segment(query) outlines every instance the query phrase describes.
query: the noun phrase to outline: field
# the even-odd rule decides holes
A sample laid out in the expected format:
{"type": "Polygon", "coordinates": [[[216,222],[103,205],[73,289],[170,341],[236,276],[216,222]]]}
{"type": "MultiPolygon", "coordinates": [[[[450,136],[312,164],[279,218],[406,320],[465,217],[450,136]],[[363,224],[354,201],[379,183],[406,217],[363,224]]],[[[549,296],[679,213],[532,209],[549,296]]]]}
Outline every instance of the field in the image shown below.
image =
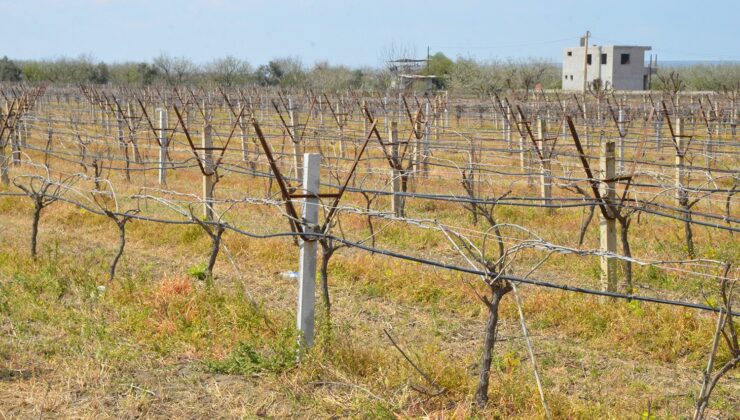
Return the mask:
{"type": "Polygon", "coordinates": [[[324,95],[263,89],[214,90],[18,86],[4,85],[0,210],[0,412],[5,417],[369,417],[656,418],[693,416],[705,382],[720,374],[703,415],[730,418],[740,412],[739,358],[732,290],[737,281],[738,241],[736,99],[721,95],[658,96],[610,94],[586,97],[540,92],[483,99],[348,92],[324,95]],[[315,342],[310,347],[296,325],[300,243],[318,242],[317,273],[299,273],[317,278],[315,342]],[[320,194],[302,185],[304,153],[321,154],[320,194]],[[301,216],[303,200],[318,204],[317,223],[301,216]],[[490,380],[482,394],[481,376],[490,380]]]}

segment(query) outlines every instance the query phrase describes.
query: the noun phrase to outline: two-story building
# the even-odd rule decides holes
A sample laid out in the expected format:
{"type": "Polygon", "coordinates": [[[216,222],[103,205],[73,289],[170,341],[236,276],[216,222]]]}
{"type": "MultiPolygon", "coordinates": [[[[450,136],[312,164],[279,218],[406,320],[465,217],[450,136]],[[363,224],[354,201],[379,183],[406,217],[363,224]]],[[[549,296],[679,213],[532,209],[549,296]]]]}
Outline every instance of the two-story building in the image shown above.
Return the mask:
{"type": "Polygon", "coordinates": [[[600,79],[603,85],[615,90],[649,90],[650,76],[654,69],[645,66],[645,52],[651,50],[651,47],[643,46],[619,46],[615,45],[605,46],[592,45],[587,48],[585,46],[565,48],[564,51],[562,71],[562,90],[582,90],[584,85],[584,67],[586,80],[590,84],[596,79],[600,79]]]}

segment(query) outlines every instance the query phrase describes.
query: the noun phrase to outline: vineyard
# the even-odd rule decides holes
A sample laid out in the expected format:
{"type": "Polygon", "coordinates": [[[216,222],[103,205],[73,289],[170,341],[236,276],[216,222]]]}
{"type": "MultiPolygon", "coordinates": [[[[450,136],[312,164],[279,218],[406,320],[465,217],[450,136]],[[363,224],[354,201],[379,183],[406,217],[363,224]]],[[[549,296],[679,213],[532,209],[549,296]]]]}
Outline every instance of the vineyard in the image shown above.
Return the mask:
{"type": "Polygon", "coordinates": [[[503,93],[482,99],[440,95],[393,95],[356,91],[333,93],[225,88],[73,86],[1,84],[0,139],[0,413],[10,416],[89,417],[104,411],[112,416],[323,416],[676,417],[733,416],[740,411],[739,352],[735,299],[740,247],[736,191],[740,180],[736,92],[635,94],[595,90],[583,95],[536,91],[503,93]]]}

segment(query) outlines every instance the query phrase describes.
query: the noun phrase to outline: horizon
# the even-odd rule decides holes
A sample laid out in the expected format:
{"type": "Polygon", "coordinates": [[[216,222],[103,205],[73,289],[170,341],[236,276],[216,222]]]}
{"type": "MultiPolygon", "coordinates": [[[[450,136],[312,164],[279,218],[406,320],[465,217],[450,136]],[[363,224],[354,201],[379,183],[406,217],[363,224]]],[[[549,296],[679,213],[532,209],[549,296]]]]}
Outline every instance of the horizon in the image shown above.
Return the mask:
{"type": "Polygon", "coordinates": [[[470,58],[478,61],[544,59],[556,64],[562,63],[562,48],[578,45],[579,39],[587,29],[593,34],[590,43],[649,45],[661,62],[693,62],[740,63],[739,30],[734,20],[740,12],[739,3],[723,0],[714,5],[727,13],[664,1],[650,3],[628,0],[605,16],[582,7],[580,1],[568,0],[555,4],[540,4],[533,0],[525,0],[518,5],[465,1],[453,7],[439,0],[426,2],[377,0],[372,8],[364,7],[358,2],[334,0],[297,0],[278,4],[256,0],[203,0],[163,1],[150,4],[143,0],[71,0],[63,3],[47,0],[30,0],[22,3],[0,0],[7,22],[0,29],[0,37],[13,40],[0,53],[14,60],[49,60],[87,56],[107,63],[146,62],[163,53],[204,64],[226,56],[233,56],[258,66],[276,58],[297,57],[307,67],[321,61],[353,68],[379,66],[388,50],[394,48],[410,52],[409,56],[423,58],[429,49],[432,53],[441,52],[451,59],[470,58]],[[688,31],[678,23],[687,15],[723,28],[723,35],[716,31],[688,31]],[[31,28],[33,36],[21,36],[31,28]],[[521,25],[523,21],[529,22],[524,31],[521,25]],[[416,20],[407,16],[425,16],[416,20]]]}

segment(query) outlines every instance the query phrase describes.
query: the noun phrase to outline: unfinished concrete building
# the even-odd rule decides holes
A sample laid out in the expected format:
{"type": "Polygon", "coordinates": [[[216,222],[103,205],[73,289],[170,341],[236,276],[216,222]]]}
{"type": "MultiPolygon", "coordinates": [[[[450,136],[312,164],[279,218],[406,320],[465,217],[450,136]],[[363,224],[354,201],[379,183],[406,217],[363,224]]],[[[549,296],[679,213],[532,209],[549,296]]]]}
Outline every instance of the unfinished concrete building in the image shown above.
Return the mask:
{"type": "Polygon", "coordinates": [[[587,48],[583,45],[579,47],[564,48],[562,72],[562,90],[581,91],[584,87],[584,76],[589,85],[596,79],[600,79],[603,86],[616,90],[648,90],[650,86],[651,76],[655,71],[651,57],[649,66],[645,66],[645,52],[651,50],[651,47],[643,46],[628,46],[614,45],[606,46],[592,45],[587,48]]]}

